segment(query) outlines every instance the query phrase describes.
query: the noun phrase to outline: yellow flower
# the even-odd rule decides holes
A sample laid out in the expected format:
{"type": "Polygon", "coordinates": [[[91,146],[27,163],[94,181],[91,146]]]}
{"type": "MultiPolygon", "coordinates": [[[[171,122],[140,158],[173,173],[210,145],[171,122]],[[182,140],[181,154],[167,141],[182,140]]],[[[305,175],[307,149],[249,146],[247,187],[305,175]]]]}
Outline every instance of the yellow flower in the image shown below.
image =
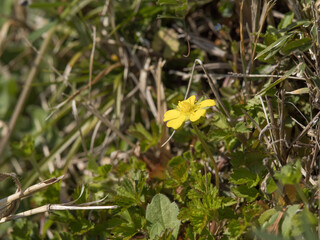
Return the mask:
{"type": "Polygon", "coordinates": [[[170,127],[176,130],[183,126],[184,123],[189,120],[192,122],[196,122],[197,121],[202,117],[204,117],[208,108],[208,107],[213,106],[215,105],[215,101],[210,99],[198,102],[194,99],[196,98],[194,95],[183,101],[179,101],[177,108],[172,110],[167,111],[164,115],[164,122],[167,122],[167,127],[170,127]]]}

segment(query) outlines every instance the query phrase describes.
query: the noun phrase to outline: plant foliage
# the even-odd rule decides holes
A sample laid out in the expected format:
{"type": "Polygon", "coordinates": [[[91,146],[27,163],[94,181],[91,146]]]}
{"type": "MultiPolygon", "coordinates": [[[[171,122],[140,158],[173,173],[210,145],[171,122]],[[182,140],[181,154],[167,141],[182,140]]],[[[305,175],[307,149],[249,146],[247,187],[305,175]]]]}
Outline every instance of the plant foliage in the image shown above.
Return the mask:
{"type": "MultiPolygon", "coordinates": [[[[7,239],[218,239],[319,239],[319,194],[320,40],[319,1],[309,0],[290,1],[174,0],[140,1],[46,0],[21,1],[7,0],[0,3],[0,239],[7,239]],[[168,143],[164,144],[173,132],[163,121],[165,112],[172,108],[184,116],[178,104],[194,94],[197,100],[214,99],[216,104],[207,105],[199,121],[185,124],[178,129],[168,143]],[[25,198],[6,204],[7,197],[44,180],[62,176],[63,180],[25,198]],[[46,211],[33,215],[28,211],[48,204],[60,204],[64,206],[113,206],[105,209],[46,211]],[[25,214],[17,220],[6,221],[19,213],[25,214]]],[[[191,115],[194,109],[186,108],[191,115]]]]}

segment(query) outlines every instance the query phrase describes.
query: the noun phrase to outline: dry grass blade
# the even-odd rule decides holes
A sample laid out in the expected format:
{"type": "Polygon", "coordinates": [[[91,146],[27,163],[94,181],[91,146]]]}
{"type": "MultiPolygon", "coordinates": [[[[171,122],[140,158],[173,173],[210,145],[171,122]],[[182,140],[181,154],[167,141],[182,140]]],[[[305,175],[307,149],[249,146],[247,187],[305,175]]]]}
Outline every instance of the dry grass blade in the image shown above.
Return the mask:
{"type": "Polygon", "coordinates": [[[91,112],[103,123],[109,128],[113,131],[123,140],[127,143],[130,147],[135,148],[136,145],[128,138],[118,129],[107,119],[104,117],[102,115],[99,111],[92,106],[91,105],[83,104],[82,104],[85,108],[91,112]]]}
{"type": "Polygon", "coordinates": [[[84,191],[84,187],[82,187],[80,195],[77,199],[68,203],[62,204],[49,204],[36,208],[13,215],[19,204],[20,200],[29,196],[30,196],[36,192],[40,191],[55,183],[59,182],[64,176],[61,176],[57,178],[52,178],[40,183],[34,185],[28,188],[21,192],[21,186],[19,181],[17,177],[14,173],[0,173],[0,180],[6,179],[10,177],[14,179],[17,184],[17,192],[7,197],[0,200],[0,223],[2,223],[33,215],[46,212],[62,210],[94,210],[113,209],[118,207],[116,206],[88,206],[102,201],[106,198],[104,198],[101,200],[87,203],[79,205],[70,205],[77,201],[80,198],[84,191]]]}
{"type": "Polygon", "coordinates": [[[0,205],[7,203],[9,203],[18,199],[22,199],[31,195],[38,191],[39,191],[55,183],[60,181],[64,177],[63,175],[57,178],[51,178],[40,183],[33,185],[26,189],[20,192],[18,192],[0,200],[0,205]]]}
{"type": "Polygon", "coordinates": [[[253,63],[255,54],[258,41],[260,38],[261,33],[263,28],[264,23],[269,13],[275,5],[276,1],[270,1],[266,3],[265,2],[264,10],[261,17],[260,22],[260,26],[255,40],[254,45],[251,56],[250,63],[250,67],[253,63]]]}
{"type": "Polygon", "coordinates": [[[103,210],[114,209],[119,207],[115,205],[111,206],[67,206],[60,204],[48,204],[43,206],[36,208],[23,212],[13,215],[6,217],[0,218],[0,223],[2,223],[22,218],[30,216],[37,214],[48,212],[57,211],[76,210],[103,210]]]}
{"type": "Polygon", "coordinates": [[[76,122],[78,129],[81,140],[82,146],[84,150],[87,157],[88,157],[88,151],[86,146],[85,141],[81,128],[81,124],[79,118],[78,111],[76,105],[76,101],[74,100],[72,100],[72,112],[76,121],[76,122]]]}
{"type": "MultiPolygon", "coordinates": [[[[19,206],[20,202],[20,199],[14,199],[16,200],[1,202],[0,200],[0,217],[5,217],[15,212],[19,206]]],[[[19,180],[16,174],[14,173],[0,173],[0,181],[2,181],[8,178],[12,178],[14,180],[17,190],[16,188],[16,193],[18,193],[18,195],[21,191],[21,185],[19,180]]]]}
{"type": "Polygon", "coordinates": [[[4,179],[8,177],[12,177],[16,183],[17,189],[16,193],[9,196],[0,200],[0,216],[2,219],[0,218],[0,222],[1,224],[2,220],[7,218],[7,217],[15,212],[19,205],[20,200],[29,196],[33,194],[38,191],[42,190],[55,183],[60,181],[64,176],[61,176],[57,178],[52,178],[40,183],[34,185],[22,191],[20,183],[16,175],[13,173],[7,174],[9,173],[0,173],[1,180],[2,179],[4,179]]]}
{"type": "Polygon", "coordinates": [[[1,156],[6,146],[8,141],[10,138],[19,116],[27,98],[31,87],[31,85],[39,69],[39,65],[42,59],[49,44],[53,34],[55,31],[55,27],[53,27],[47,34],[45,39],[41,46],[39,53],[37,56],[26,80],[25,85],[20,95],[17,103],[9,123],[8,127],[8,131],[6,135],[1,139],[0,146],[0,156],[1,156]]]}
{"type": "Polygon", "coordinates": [[[55,109],[59,109],[60,108],[64,105],[72,100],[82,92],[98,82],[101,79],[111,72],[113,70],[118,67],[122,65],[121,63],[116,63],[105,69],[100,72],[99,73],[93,80],[93,81],[85,86],[78,90],[69,97],[64,101],[57,106],[56,105],[55,109]]]}
{"type": "MultiPolygon", "coordinates": [[[[80,198],[84,191],[84,187],[82,187],[81,192],[79,196],[76,200],[67,203],[61,204],[49,204],[36,208],[16,214],[0,218],[0,223],[2,223],[26,217],[37,214],[48,212],[56,211],[73,210],[103,210],[114,209],[119,207],[115,205],[111,206],[89,206],[103,201],[106,197],[100,200],[81,204],[77,205],[72,205],[80,198]]],[[[52,184],[58,181],[56,181],[49,183],[52,184]]],[[[64,176],[62,176],[58,178],[60,179],[64,176]]],[[[46,181],[50,181],[52,179],[50,179],[46,181]]]]}
{"type": "Polygon", "coordinates": [[[310,128],[311,128],[319,121],[320,113],[319,111],[314,117],[303,130],[296,138],[291,144],[290,147],[288,151],[290,151],[295,143],[300,140],[303,136],[307,134],[310,128]]]}

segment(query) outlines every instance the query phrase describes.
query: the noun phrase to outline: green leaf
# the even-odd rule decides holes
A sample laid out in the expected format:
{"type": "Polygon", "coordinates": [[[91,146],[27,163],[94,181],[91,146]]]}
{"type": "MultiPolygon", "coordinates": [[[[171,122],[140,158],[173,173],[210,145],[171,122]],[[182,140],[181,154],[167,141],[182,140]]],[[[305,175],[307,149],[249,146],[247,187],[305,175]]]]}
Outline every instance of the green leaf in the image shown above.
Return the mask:
{"type": "Polygon", "coordinates": [[[260,57],[265,54],[267,54],[267,56],[263,59],[266,60],[267,60],[276,54],[287,41],[293,34],[294,33],[288,33],[274,42],[263,50],[264,51],[259,52],[255,58],[256,59],[260,57]]]}
{"type": "Polygon", "coordinates": [[[182,183],[186,181],[188,177],[188,166],[185,159],[183,157],[179,156],[171,159],[168,164],[170,176],[174,179],[182,183]]]}
{"type": "Polygon", "coordinates": [[[71,232],[76,236],[86,235],[89,231],[94,229],[94,224],[90,221],[86,219],[82,218],[80,222],[80,220],[70,222],[69,224],[71,232]]]}
{"type": "Polygon", "coordinates": [[[144,216],[142,215],[144,214],[142,209],[140,208],[130,208],[127,210],[122,211],[118,214],[120,218],[115,220],[111,219],[108,223],[112,227],[112,232],[116,237],[117,235],[118,239],[129,240],[133,238],[138,232],[139,234],[139,230],[144,228],[146,224],[146,220],[144,216]]]}
{"type": "Polygon", "coordinates": [[[234,169],[234,172],[231,174],[230,179],[229,179],[231,183],[241,185],[241,184],[245,184],[250,188],[257,186],[260,180],[260,178],[258,174],[254,174],[252,173],[248,170],[244,168],[237,168],[239,169],[234,169]]]}
{"type": "Polygon", "coordinates": [[[233,13],[234,2],[232,1],[221,0],[220,3],[220,5],[218,9],[222,16],[226,18],[232,17],[233,13]]]}
{"type": "Polygon", "coordinates": [[[273,83],[261,90],[257,95],[261,95],[266,92],[268,91],[275,86],[279,84],[286,79],[291,75],[297,71],[298,67],[296,66],[294,67],[293,67],[289,70],[280,78],[273,83]]]}
{"type": "Polygon", "coordinates": [[[161,28],[154,37],[154,39],[152,43],[152,49],[153,49],[158,52],[162,52],[165,58],[172,58],[179,50],[180,44],[178,39],[178,35],[173,29],[165,28],[161,28]]]}
{"type": "Polygon", "coordinates": [[[97,158],[91,154],[88,154],[88,170],[95,171],[99,170],[98,169],[97,158]]]}
{"type": "Polygon", "coordinates": [[[244,122],[238,122],[235,127],[235,131],[238,133],[247,133],[252,131],[246,126],[246,124],[244,122]]]}
{"type": "Polygon", "coordinates": [[[289,237],[292,229],[293,227],[297,227],[292,224],[292,219],[295,215],[297,211],[298,210],[300,205],[298,204],[294,204],[296,205],[289,206],[287,210],[286,211],[286,215],[285,213],[284,218],[281,227],[281,231],[283,236],[285,237],[289,237]]]}
{"type": "Polygon", "coordinates": [[[274,26],[270,25],[268,25],[267,28],[266,33],[261,35],[263,38],[264,36],[264,42],[263,40],[264,45],[268,46],[274,42],[282,36],[284,36],[279,33],[279,32],[274,26]]]}
{"type": "Polygon", "coordinates": [[[199,198],[206,194],[207,189],[206,184],[206,182],[211,182],[211,173],[207,174],[207,176],[206,176],[200,172],[196,172],[192,177],[193,177],[195,181],[193,184],[193,189],[190,190],[187,195],[189,199],[199,198]]]}
{"type": "Polygon", "coordinates": [[[275,173],[274,175],[276,179],[281,181],[283,185],[284,184],[297,184],[299,183],[302,176],[301,171],[301,165],[300,161],[297,161],[295,165],[296,166],[289,165],[289,164],[282,167],[280,171],[280,172],[275,173]]]}
{"type": "MultiPolygon", "coordinates": [[[[218,221],[220,216],[223,217],[223,216],[234,217],[230,211],[230,206],[236,203],[233,199],[229,198],[219,197],[217,189],[211,183],[208,187],[207,192],[204,184],[197,183],[197,185],[193,185],[191,190],[187,194],[189,199],[192,200],[187,203],[187,207],[182,208],[179,215],[179,219],[183,221],[190,221],[193,227],[194,231],[200,234],[204,229],[207,224],[211,221],[218,221]]],[[[205,183],[205,177],[200,175],[201,182],[205,183]]],[[[211,177],[208,175],[208,182],[210,182],[211,177]]]]}
{"type": "MultiPolygon", "coordinates": [[[[298,225],[295,220],[298,216],[300,220],[299,229],[301,230],[302,234],[304,237],[304,239],[313,240],[318,240],[317,228],[318,224],[318,220],[317,218],[318,216],[310,212],[308,209],[304,208],[302,212],[298,215],[296,215],[292,222],[293,222],[293,225],[298,225]]],[[[298,228],[294,228],[293,230],[293,234],[294,236],[296,232],[294,231],[298,228]]]]}
{"type": "Polygon", "coordinates": [[[228,223],[227,229],[225,233],[227,235],[233,239],[237,238],[238,237],[242,234],[245,229],[245,226],[242,225],[239,221],[240,220],[232,219],[229,224],[228,223]]]}
{"type": "Polygon", "coordinates": [[[244,198],[249,202],[251,202],[255,200],[259,195],[259,193],[257,189],[253,188],[249,188],[245,185],[240,185],[242,186],[232,187],[231,190],[237,197],[244,198]]]}
{"type": "Polygon", "coordinates": [[[166,230],[172,231],[172,239],[176,239],[178,235],[179,228],[181,223],[177,217],[179,212],[179,209],[176,203],[170,201],[165,195],[161,194],[156,194],[153,198],[150,204],[148,204],[146,211],[146,218],[149,223],[147,228],[149,232],[150,239],[157,239],[166,230]]]}
{"type": "Polygon", "coordinates": [[[285,33],[292,30],[293,29],[301,26],[305,28],[309,26],[311,23],[311,21],[307,20],[301,20],[294,22],[290,24],[286,27],[281,29],[279,32],[281,33],[285,33]]]}
{"type": "Polygon", "coordinates": [[[37,225],[35,221],[30,221],[25,218],[24,219],[20,219],[16,221],[13,227],[12,232],[10,235],[11,239],[19,240],[32,239],[33,239],[32,236],[34,236],[37,231],[38,226],[37,225]]]}
{"type": "Polygon", "coordinates": [[[188,207],[186,208],[182,208],[178,218],[182,219],[184,221],[190,221],[192,226],[193,226],[194,231],[198,233],[201,233],[204,227],[205,227],[209,220],[210,216],[207,216],[211,213],[209,211],[205,209],[200,199],[193,199],[192,201],[188,203],[188,207]]]}
{"type": "Polygon", "coordinates": [[[213,125],[214,125],[221,129],[228,129],[230,126],[226,118],[223,114],[217,113],[213,115],[215,116],[213,118],[212,122],[213,120],[213,125]]]}
{"type": "Polygon", "coordinates": [[[280,51],[281,54],[286,56],[294,52],[295,51],[300,50],[298,51],[304,52],[311,48],[312,44],[312,40],[309,38],[301,38],[303,39],[294,40],[290,41],[283,46],[280,51]]]}
{"type": "Polygon", "coordinates": [[[284,18],[282,18],[278,26],[278,28],[279,30],[287,27],[291,24],[294,18],[294,13],[292,12],[288,12],[290,13],[286,13],[284,18]]]}
{"type": "Polygon", "coordinates": [[[265,219],[267,220],[263,223],[262,224],[262,229],[266,229],[277,221],[278,217],[281,212],[280,211],[276,211],[276,212],[273,213],[275,214],[270,214],[270,217],[265,219]]]}
{"type": "Polygon", "coordinates": [[[34,139],[33,137],[29,135],[25,135],[21,141],[19,142],[13,142],[11,145],[12,150],[14,154],[15,155],[20,158],[27,158],[31,156],[35,153],[34,139]]]}
{"type": "Polygon", "coordinates": [[[261,227],[262,226],[273,216],[273,215],[277,213],[277,210],[273,208],[271,209],[269,209],[262,213],[259,218],[258,221],[261,227]]]}
{"type": "Polygon", "coordinates": [[[152,134],[149,133],[141,123],[134,124],[136,125],[129,128],[129,133],[140,140],[140,141],[141,152],[146,152],[149,148],[158,144],[159,140],[161,136],[161,130],[158,125],[154,122],[152,122],[151,125],[152,134]]]}
{"type": "Polygon", "coordinates": [[[266,192],[269,194],[270,194],[277,190],[277,186],[273,179],[272,179],[270,176],[267,180],[266,192]]]}
{"type": "Polygon", "coordinates": [[[249,150],[245,151],[234,151],[231,155],[231,163],[234,168],[241,168],[239,167],[245,166],[250,172],[259,174],[263,179],[262,175],[265,170],[265,168],[262,163],[261,165],[262,160],[266,157],[266,153],[264,151],[256,150],[249,150]]]}
{"type": "Polygon", "coordinates": [[[101,177],[107,178],[108,174],[112,169],[112,165],[110,164],[106,164],[98,167],[98,172],[101,177]]]}
{"type": "Polygon", "coordinates": [[[33,32],[28,36],[28,40],[32,43],[39,38],[46,32],[48,31],[58,23],[58,21],[53,21],[51,22],[50,22],[45,25],[41,28],[33,32]]]}
{"type": "Polygon", "coordinates": [[[146,174],[139,172],[138,172],[134,179],[125,178],[122,182],[121,186],[116,187],[117,194],[114,198],[116,204],[120,206],[127,207],[135,206],[145,201],[143,195],[142,197],[142,193],[145,187],[146,179],[146,174]]]}
{"type": "Polygon", "coordinates": [[[287,240],[287,239],[280,236],[277,236],[275,235],[262,230],[255,229],[254,232],[254,233],[256,237],[257,235],[258,239],[269,240],[287,240]]]}

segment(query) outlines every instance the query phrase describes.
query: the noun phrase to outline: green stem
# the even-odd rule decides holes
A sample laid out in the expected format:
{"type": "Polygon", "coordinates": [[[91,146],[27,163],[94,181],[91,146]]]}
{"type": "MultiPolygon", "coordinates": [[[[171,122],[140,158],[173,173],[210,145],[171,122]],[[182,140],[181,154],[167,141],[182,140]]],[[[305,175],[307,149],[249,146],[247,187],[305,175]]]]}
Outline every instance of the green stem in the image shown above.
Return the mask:
{"type": "Polygon", "coordinates": [[[192,125],[203,147],[206,152],[211,160],[212,161],[215,173],[215,178],[216,186],[219,193],[219,184],[220,186],[219,173],[218,168],[211,151],[210,150],[207,144],[204,140],[196,124],[192,123],[192,125]]]}
{"type": "Polygon", "coordinates": [[[309,209],[309,205],[308,200],[305,194],[302,190],[300,186],[298,185],[300,184],[294,184],[297,192],[301,199],[304,203],[307,208],[309,209]]]}

